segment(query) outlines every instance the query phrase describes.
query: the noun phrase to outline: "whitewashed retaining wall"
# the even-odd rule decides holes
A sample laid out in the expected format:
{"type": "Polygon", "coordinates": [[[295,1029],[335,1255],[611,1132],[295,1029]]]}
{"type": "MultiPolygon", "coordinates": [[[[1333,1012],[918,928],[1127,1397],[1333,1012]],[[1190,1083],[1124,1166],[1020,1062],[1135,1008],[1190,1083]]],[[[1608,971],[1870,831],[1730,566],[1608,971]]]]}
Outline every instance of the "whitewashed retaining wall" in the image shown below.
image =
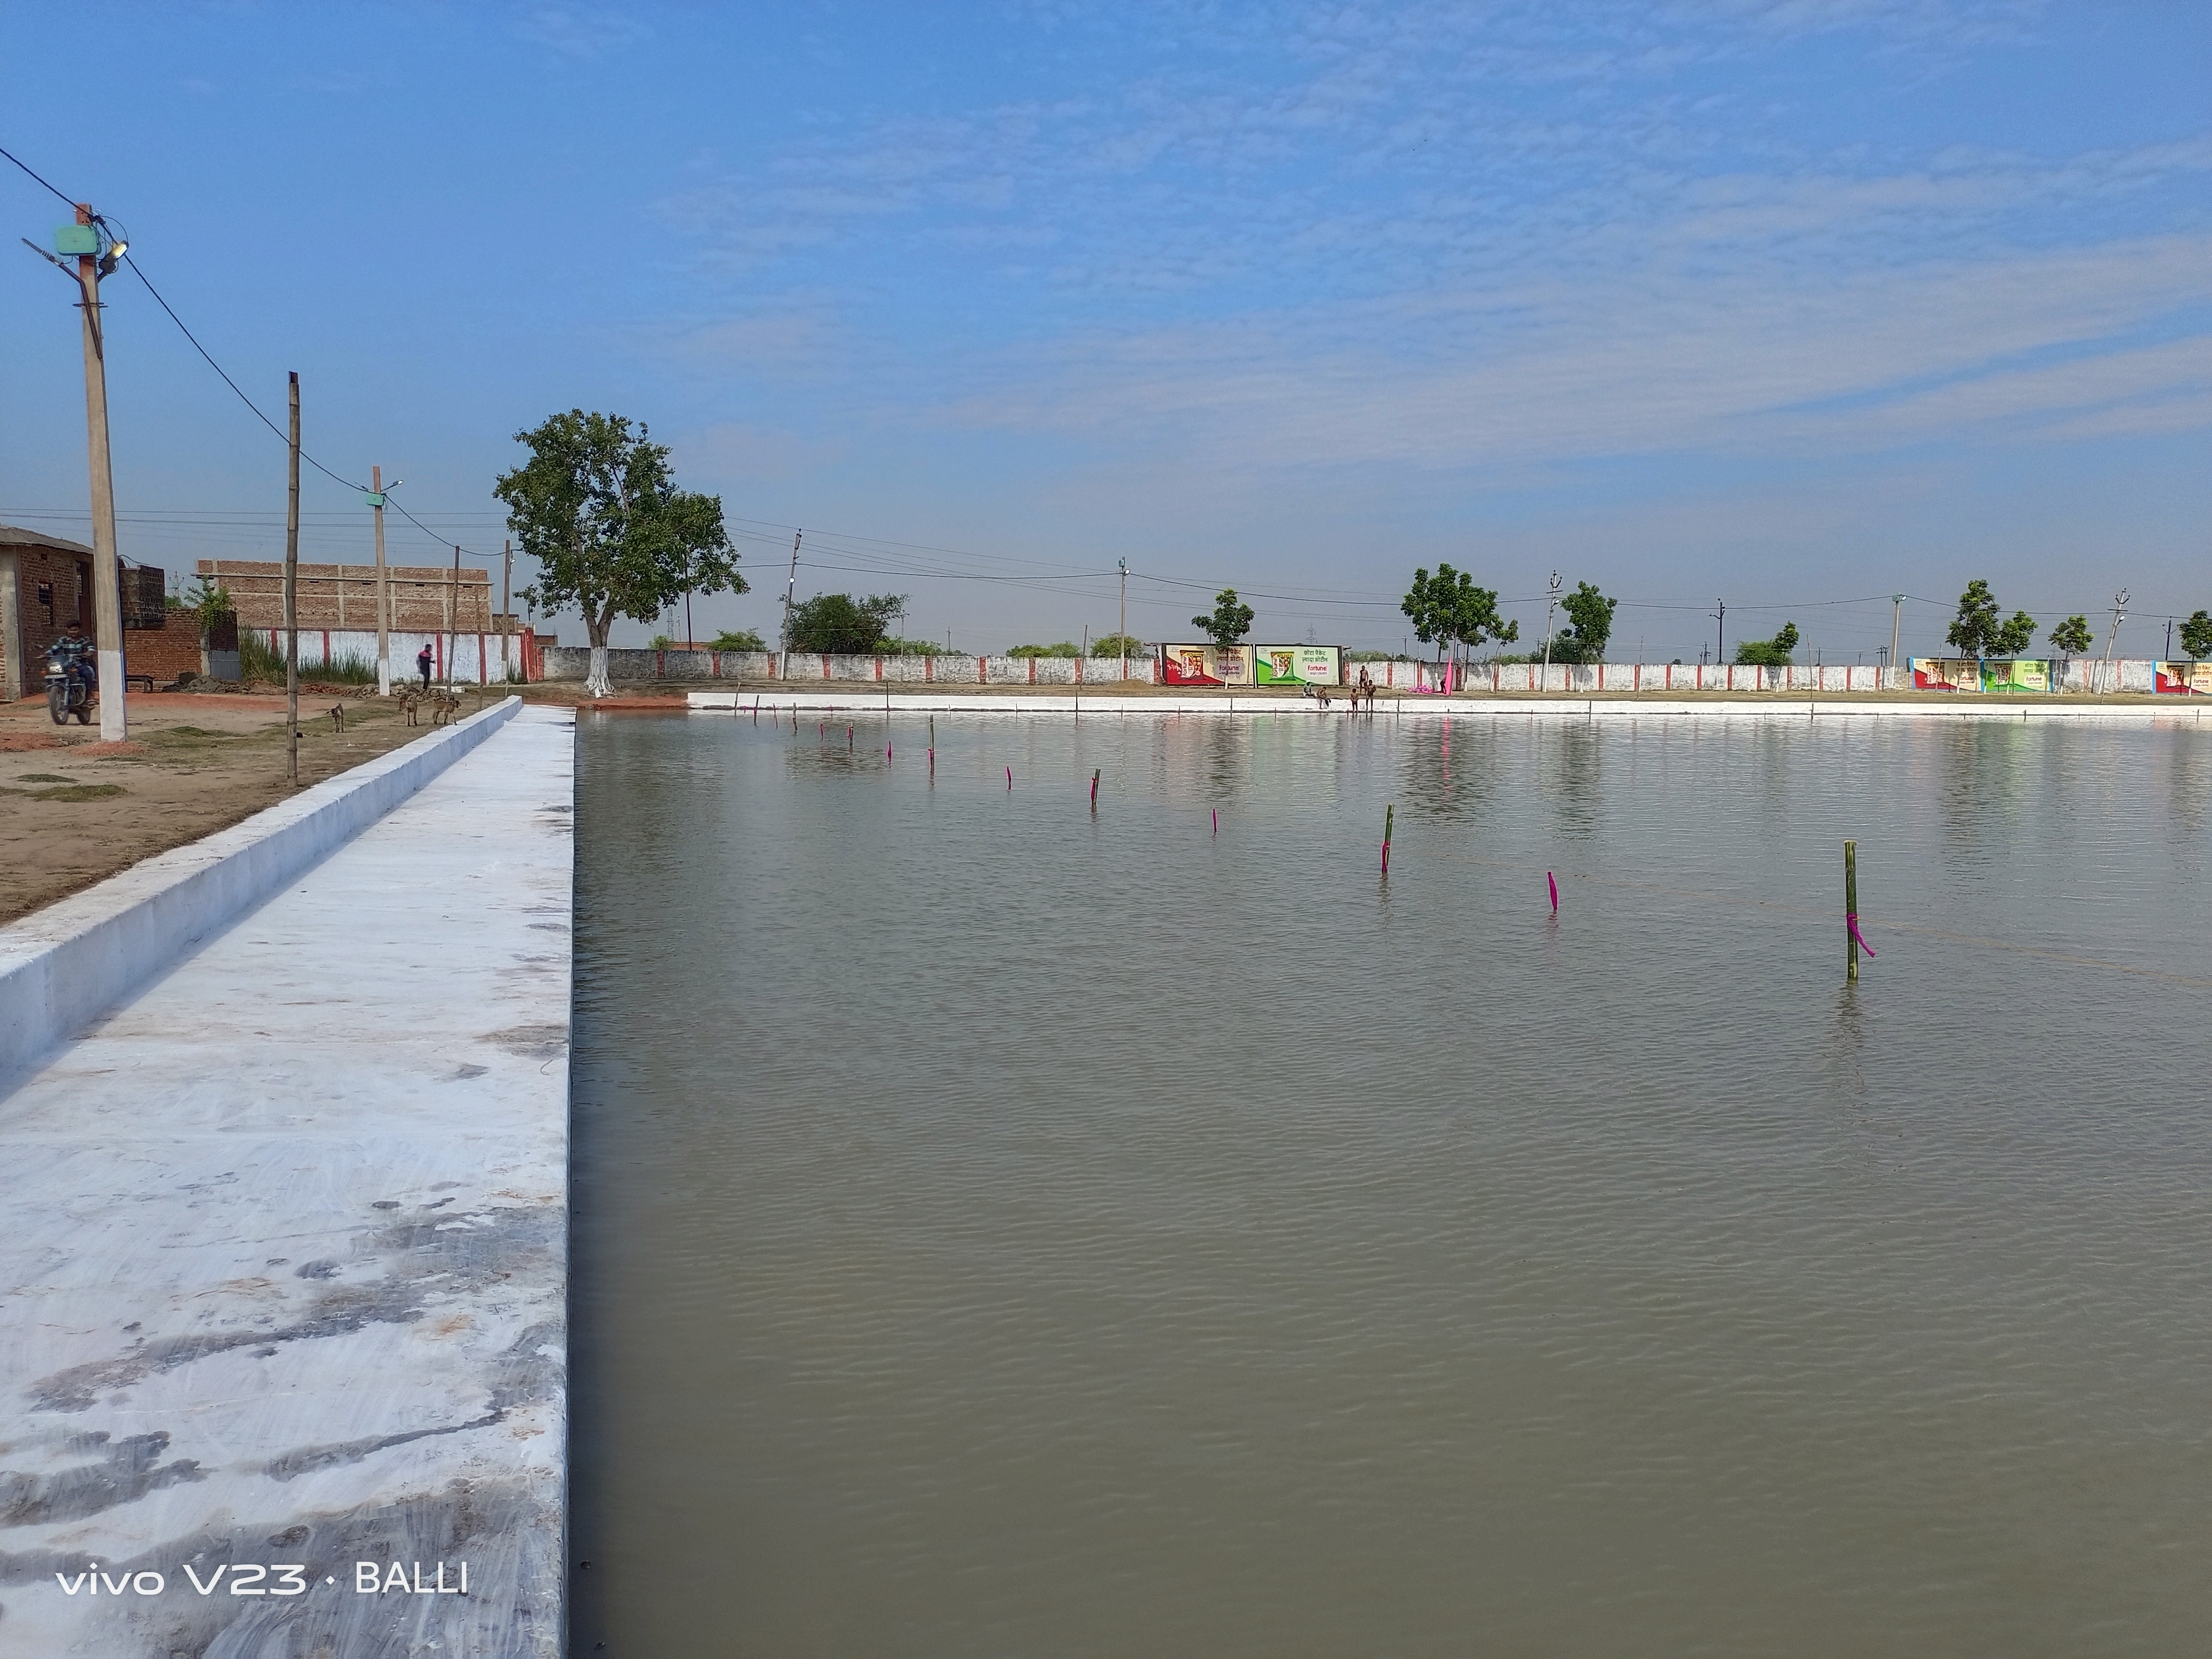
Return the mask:
{"type": "MultiPolygon", "coordinates": [[[[396,682],[417,678],[416,656],[426,643],[433,647],[434,678],[480,684],[502,684],[523,672],[522,644],[520,635],[466,633],[453,635],[393,630],[388,635],[392,678],[396,682]],[[453,659],[452,665],[444,663],[449,647],[453,659]]],[[[334,662],[350,659],[374,665],[377,655],[376,631],[302,629],[299,629],[299,663],[303,676],[334,662]]],[[[283,629],[249,629],[275,650],[282,651],[283,629]]]]}
{"type": "MultiPolygon", "coordinates": [[[[793,652],[788,658],[788,678],[794,681],[963,685],[989,684],[1087,685],[1123,684],[1122,662],[1116,659],[1027,659],[944,655],[878,657],[793,652]]],[[[617,681],[685,680],[774,680],[786,677],[779,653],[611,647],[608,651],[610,678],[617,681]]],[[[587,647],[549,647],[542,652],[547,679],[582,679],[588,672],[590,653],[587,647]]],[[[1127,683],[1152,684],[1158,670],[1153,659],[1138,656],[1127,660],[1127,683]]]]}

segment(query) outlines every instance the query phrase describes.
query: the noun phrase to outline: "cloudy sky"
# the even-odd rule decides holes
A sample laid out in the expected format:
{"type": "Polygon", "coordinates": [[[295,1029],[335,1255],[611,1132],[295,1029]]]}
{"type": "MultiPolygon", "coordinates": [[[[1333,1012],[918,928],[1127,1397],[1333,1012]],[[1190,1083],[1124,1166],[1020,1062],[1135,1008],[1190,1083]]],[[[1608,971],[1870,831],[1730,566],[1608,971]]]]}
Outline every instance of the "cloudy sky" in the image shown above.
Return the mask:
{"type": "MultiPolygon", "coordinates": [[[[1224,582],[1247,592],[1266,637],[1395,646],[1413,567],[1449,560],[1500,591],[1533,636],[1552,569],[1620,597],[1614,654],[1695,660],[1725,598],[1730,641],[1792,620],[1826,661],[1872,660],[1903,591],[1906,650],[1935,648],[1957,592],[1974,575],[2048,623],[2132,592],[2124,647],[2162,647],[2164,619],[2212,603],[2212,9],[2191,0],[1491,0],[1466,4],[639,5],[11,7],[0,146],[127,227],[142,269],[211,354],[280,422],[286,369],[302,374],[308,451],[349,481],[379,462],[430,532],[394,525],[394,558],[496,556],[503,525],[489,489],[520,428],[577,404],[644,419],[691,486],[720,493],[756,591],[698,602],[695,628],[775,627],[794,527],[805,527],[798,589],[908,592],[911,631],[994,648],[1113,629],[1124,558],[1133,632],[1175,637],[1224,582]]],[[[284,453],[128,272],[108,286],[111,380],[124,550],[160,564],[281,552],[284,453]]],[[[21,247],[0,269],[0,519],[82,533],[84,476],[79,351],[67,284],[21,247]]],[[[366,558],[368,515],[339,483],[309,474],[307,556],[366,558]]],[[[44,241],[62,204],[0,163],[9,229],[44,241]]]]}

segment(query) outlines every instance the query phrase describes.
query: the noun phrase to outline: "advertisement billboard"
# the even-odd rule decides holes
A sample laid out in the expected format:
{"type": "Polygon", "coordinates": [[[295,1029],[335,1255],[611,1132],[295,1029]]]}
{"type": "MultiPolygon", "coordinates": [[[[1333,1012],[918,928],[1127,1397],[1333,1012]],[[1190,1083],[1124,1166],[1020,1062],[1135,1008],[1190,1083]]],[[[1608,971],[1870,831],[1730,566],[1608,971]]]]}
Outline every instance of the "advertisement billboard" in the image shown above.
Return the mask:
{"type": "Polygon", "coordinates": [[[2161,661],[2155,664],[2154,688],[2158,693],[2177,695],[2212,695],[2212,661],[2197,662],[2161,661]]]}
{"type": "Polygon", "coordinates": [[[1249,689],[1254,683],[1254,647],[1249,646],[1224,647],[1210,644],[1171,644],[1161,646],[1163,683],[1173,686],[1249,689]]]}
{"type": "Polygon", "coordinates": [[[1255,648],[1255,683],[1260,686],[1335,686],[1343,683],[1341,647],[1261,645],[1255,648]]]}
{"type": "Polygon", "coordinates": [[[2035,659],[1911,659],[1914,689],[1966,692],[2050,691],[2052,685],[2048,661],[2035,659]]]}

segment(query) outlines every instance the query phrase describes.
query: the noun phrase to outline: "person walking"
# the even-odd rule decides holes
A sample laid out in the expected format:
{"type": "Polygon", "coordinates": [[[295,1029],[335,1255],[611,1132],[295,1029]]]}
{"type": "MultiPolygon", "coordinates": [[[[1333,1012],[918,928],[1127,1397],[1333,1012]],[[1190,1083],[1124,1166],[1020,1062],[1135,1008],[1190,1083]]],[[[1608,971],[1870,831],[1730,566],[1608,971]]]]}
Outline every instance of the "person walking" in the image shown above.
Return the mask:
{"type": "Polygon", "coordinates": [[[433,646],[427,641],[417,654],[416,662],[423,691],[427,692],[429,687],[433,668],[433,646]]]}

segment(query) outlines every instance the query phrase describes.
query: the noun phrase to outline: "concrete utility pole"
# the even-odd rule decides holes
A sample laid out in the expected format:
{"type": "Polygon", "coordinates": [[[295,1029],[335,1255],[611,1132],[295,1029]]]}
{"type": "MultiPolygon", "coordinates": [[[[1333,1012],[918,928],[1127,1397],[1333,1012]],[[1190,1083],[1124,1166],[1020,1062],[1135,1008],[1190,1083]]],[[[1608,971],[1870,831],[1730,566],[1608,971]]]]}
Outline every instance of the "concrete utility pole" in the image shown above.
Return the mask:
{"type": "Polygon", "coordinates": [[[370,501],[374,513],[378,647],[377,652],[379,697],[388,697],[391,688],[389,637],[391,618],[388,576],[385,545],[384,519],[386,499],[380,477],[380,465],[373,465],[370,501]]]}
{"type": "MultiPolygon", "coordinates": [[[[2130,599],[2130,591],[2124,588],[2116,592],[2114,605],[2112,609],[2112,623],[2104,657],[2105,669],[2109,670],[2112,663],[2119,626],[2124,620],[2124,608],[2130,599]]],[[[2113,677],[2107,672],[2100,676],[2102,682],[2096,689],[2103,692],[2118,689],[2112,683],[2113,677]]]]}
{"type": "MultiPolygon", "coordinates": [[[[104,333],[100,316],[99,285],[103,262],[111,269],[124,244],[111,244],[109,253],[79,252],[76,276],[82,290],[82,340],[85,367],[91,514],[94,556],[92,574],[99,698],[103,741],[122,741],[128,738],[123,635],[104,361],[104,333]]],[[[88,228],[96,223],[89,204],[76,204],[76,224],[88,228]]]]}
{"type": "Polygon", "coordinates": [[[1904,595],[1896,593],[1893,598],[1893,637],[1887,665],[1893,672],[1897,666],[1901,617],[1901,605],[1904,595]]]}
{"type": "Polygon", "coordinates": [[[781,659],[778,678],[787,679],[790,644],[791,616],[795,590],[796,568],[803,532],[801,529],[795,532],[789,579],[787,582],[781,641],[781,659]]]}
{"type": "Polygon", "coordinates": [[[1717,600],[1717,618],[1718,628],[1715,653],[1715,665],[1724,665],[1725,605],[1724,600],[1717,600]]]}
{"type": "Polygon", "coordinates": [[[509,665],[509,647],[506,641],[516,632],[512,628],[511,609],[512,544],[511,538],[503,540],[503,564],[501,621],[501,647],[503,672],[509,665]]]}
{"type": "Polygon", "coordinates": [[[460,575],[461,547],[455,544],[452,578],[452,602],[448,607],[448,634],[446,654],[446,678],[448,688],[459,680],[456,657],[461,595],[460,575]]]}
{"type": "Polygon", "coordinates": [[[289,429],[288,450],[288,501],[286,552],[283,587],[283,610],[285,631],[288,709],[288,781],[296,787],[298,781],[298,758],[297,589],[301,438],[301,397],[298,373],[291,372],[289,378],[289,429]]]}
{"type": "Polygon", "coordinates": [[[1562,580],[1556,568],[1549,577],[1549,599],[1547,603],[1547,629],[1543,667],[1543,680],[1539,688],[1539,691],[1548,690],[1548,670],[1550,666],[1553,619],[1562,586],[1562,580]]]}
{"type": "Polygon", "coordinates": [[[1121,678],[1125,682],[1127,678],[1128,656],[1126,612],[1126,591],[1127,568],[1126,556],[1118,561],[1120,580],[1120,621],[1119,625],[1121,665],[1121,678]]]}

